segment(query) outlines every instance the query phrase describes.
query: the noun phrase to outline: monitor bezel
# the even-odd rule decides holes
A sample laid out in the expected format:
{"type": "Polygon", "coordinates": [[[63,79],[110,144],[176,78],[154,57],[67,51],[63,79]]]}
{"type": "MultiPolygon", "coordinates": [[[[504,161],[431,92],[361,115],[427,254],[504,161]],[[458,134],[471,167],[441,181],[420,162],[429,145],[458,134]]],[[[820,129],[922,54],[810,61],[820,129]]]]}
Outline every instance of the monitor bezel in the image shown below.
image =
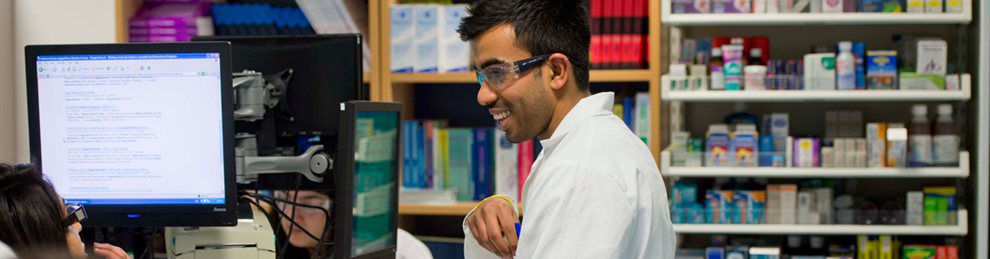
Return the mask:
{"type": "MultiPolygon", "coordinates": [[[[355,123],[359,112],[395,112],[397,123],[397,135],[402,131],[402,104],[396,103],[357,101],[341,103],[337,157],[334,162],[335,192],[333,232],[334,240],[334,254],[339,258],[395,258],[397,245],[392,245],[376,251],[357,256],[351,255],[351,250],[353,234],[353,226],[352,222],[353,216],[354,167],[355,123]]],[[[391,224],[398,228],[398,179],[401,137],[397,136],[393,145],[393,178],[396,182],[393,186],[393,192],[397,195],[391,202],[391,224]]],[[[397,241],[397,230],[392,232],[393,239],[397,241]]]]}
{"type": "Polygon", "coordinates": [[[221,91],[222,145],[223,151],[225,204],[185,205],[85,205],[90,217],[85,223],[86,226],[114,227],[163,226],[232,226],[237,224],[237,192],[235,178],[236,171],[234,153],[233,95],[231,73],[231,52],[229,42],[199,42],[195,43],[152,43],[106,44],[38,45],[25,46],[25,59],[31,162],[44,174],[41,153],[37,71],[37,56],[56,55],[142,54],[187,53],[220,53],[221,91]]]}

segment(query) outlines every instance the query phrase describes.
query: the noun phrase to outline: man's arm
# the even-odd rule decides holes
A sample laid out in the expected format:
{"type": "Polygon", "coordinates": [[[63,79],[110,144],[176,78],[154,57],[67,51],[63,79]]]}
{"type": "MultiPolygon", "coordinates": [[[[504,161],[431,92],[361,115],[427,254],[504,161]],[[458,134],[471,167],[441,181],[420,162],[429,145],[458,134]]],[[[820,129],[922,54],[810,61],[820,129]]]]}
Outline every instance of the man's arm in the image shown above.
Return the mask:
{"type": "Polygon", "coordinates": [[[464,248],[466,258],[493,258],[514,256],[518,240],[514,225],[519,222],[516,202],[509,197],[502,195],[494,195],[482,201],[468,213],[462,225],[465,236],[464,248]]]}

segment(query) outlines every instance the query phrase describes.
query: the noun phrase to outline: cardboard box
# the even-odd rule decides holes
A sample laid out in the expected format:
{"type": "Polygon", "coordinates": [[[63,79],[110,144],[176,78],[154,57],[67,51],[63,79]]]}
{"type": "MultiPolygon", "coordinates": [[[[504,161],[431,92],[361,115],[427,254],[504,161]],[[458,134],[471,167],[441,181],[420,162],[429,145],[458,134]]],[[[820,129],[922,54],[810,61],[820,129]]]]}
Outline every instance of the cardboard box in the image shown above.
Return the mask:
{"type": "Polygon", "coordinates": [[[906,8],[908,13],[924,13],[925,11],[925,2],[928,0],[906,0],[906,8]]]}
{"type": "Polygon", "coordinates": [[[886,135],[887,123],[868,123],[866,127],[867,147],[867,167],[885,167],[886,155],[886,135]]]}
{"type": "Polygon", "coordinates": [[[866,71],[867,89],[898,89],[897,52],[892,50],[869,50],[865,61],[866,71]]]}
{"type": "Polygon", "coordinates": [[[413,64],[414,71],[418,73],[434,73],[438,72],[438,62],[440,59],[440,46],[439,42],[440,36],[440,5],[413,5],[413,31],[415,31],[414,44],[415,54],[416,58],[413,64]]]}
{"type": "Polygon", "coordinates": [[[411,5],[393,5],[390,9],[390,33],[391,61],[390,68],[392,72],[402,72],[409,73],[414,71],[414,66],[416,59],[414,46],[415,34],[413,23],[413,9],[411,5]]]}
{"type": "Polygon", "coordinates": [[[905,245],[903,248],[903,258],[908,259],[936,259],[936,247],[928,245],[905,245]]]}
{"type": "Polygon", "coordinates": [[[907,154],[907,130],[903,124],[889,124],[886,135],[887,137],[887,150],[886,159],[887,157],[886,167],[893,167],[902,168],[906,166],[907,154]]]}
{"type": "Polygon", "coordinates": [[[918,191],[907,192],[905,210],[906,224],[911,225],[923,225],[924,223],[925,212],[924,207],[924,201],[925,197],[924,192],[918,191]]]}
{"type": "Polygon", "coordinates": [[[460,72],[466,72],[470,70],[469,66],[470,62],[470,43],[460,40],[460,36],[456,30],[460,24],[460,20],[468,15],[467,9],[467,5],[459,4],[453,5],[444,5],[440,8],[441,12],[440,16],[442,28],[440,31],[440,41],[438,69],[441,73],[460,72]]]}
{"type": "Polygon", "coordinates": [[[925,12],[928,13],[942,13],[944,12],[944,8],[943,1],[945,0],[925,0],[925,12]]]}
{"type": "Polygon", "coordinates": [[[798,190],[797,185],[791,184],[785,184],[780,186],[780,224],[796,224],[797,190],[798,190]]]}
{"type": "MultiPolygon", "coordinates": [[[[917,73],[920,75],[935,75],[944,76],[946,73],[948,47],[946,41],[939,39],[926,38],[917,40],[917,63],[916,61],[917,73]]],[[[942,0],[934,0],[938,2],[942,0]]],[[[934,1],[929,1],[930,3],[934,1]]]]}
{"type": "Polygon", "coordinates": [[[804,78],[805,90],[835,90],[836,86],[835,61],[835,53],[816,53],[814,54],[806,54],[804,57],[804,78]]]}

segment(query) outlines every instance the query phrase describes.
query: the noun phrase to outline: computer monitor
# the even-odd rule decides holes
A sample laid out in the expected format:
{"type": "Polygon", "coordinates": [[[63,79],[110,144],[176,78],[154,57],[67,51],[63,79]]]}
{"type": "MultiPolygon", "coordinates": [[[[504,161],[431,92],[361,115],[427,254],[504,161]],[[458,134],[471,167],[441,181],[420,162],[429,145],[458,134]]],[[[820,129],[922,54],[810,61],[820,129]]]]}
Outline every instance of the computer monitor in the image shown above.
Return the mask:
{"type": "Polygon", "coordinates": [[[341,104],[340,136],[338,140],[338,156],[334,162],[334,174],[336,185],[334,204],[334,254],[336,258],[395,258],[398,201],[398,183],[401,105],[397,103],[383,103],[355,101],[341,104]]]}
{"type": "MultiPolygon", "coordinates": [[[[274,136],[316,135],[331,136],[336,135],[338,118],[337,105],[342,102],[357,100],[368,100],[368,89],[362,84],[362,39],[360,34],[334,34],[330,35],[260,36],[242,36],[196,37],[192,41],[229,41],[232,45],[232,68],[234,72],[249,70],[269,74],[292,69],[292,74],[281,102],[273,111],[272,118],[276,120],[274,136]]],[[[259,132],[259,150],[265,150],[272,145],[271,141],[265,139],[266,132],[259,132]]]]}
{"type": "Polygon", "coordinates": [[[236,201],[230,53],[229,43],[224,42],[198,43],[60,45],[38,45],[25,47],[31,156],[32,162],[43,172],[66,202],[84,204],[89,214],[86,226],[224,226],[236,224],[236,201]]]}

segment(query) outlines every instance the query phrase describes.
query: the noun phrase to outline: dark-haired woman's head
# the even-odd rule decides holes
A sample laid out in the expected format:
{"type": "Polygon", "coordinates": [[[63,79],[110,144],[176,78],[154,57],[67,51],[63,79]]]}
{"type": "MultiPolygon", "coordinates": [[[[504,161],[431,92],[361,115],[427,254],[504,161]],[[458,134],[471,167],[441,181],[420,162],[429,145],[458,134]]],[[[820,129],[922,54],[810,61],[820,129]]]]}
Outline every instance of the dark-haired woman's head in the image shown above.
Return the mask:
{"type": "Polygon", "coordinates": [[[0,240],[7,244],[21,257],[38,257],[51,258],[75,256],[85,256],[83,247],[78,236],[78,232],[81,227],[78,222],[69,227],[65,226],[63,220],[66,216],[66,210],[63,200],[55,191],[53,186],[45,180],[42,174],[29,165],[19,165],[13,166],[0,163],[0,240]]]}

